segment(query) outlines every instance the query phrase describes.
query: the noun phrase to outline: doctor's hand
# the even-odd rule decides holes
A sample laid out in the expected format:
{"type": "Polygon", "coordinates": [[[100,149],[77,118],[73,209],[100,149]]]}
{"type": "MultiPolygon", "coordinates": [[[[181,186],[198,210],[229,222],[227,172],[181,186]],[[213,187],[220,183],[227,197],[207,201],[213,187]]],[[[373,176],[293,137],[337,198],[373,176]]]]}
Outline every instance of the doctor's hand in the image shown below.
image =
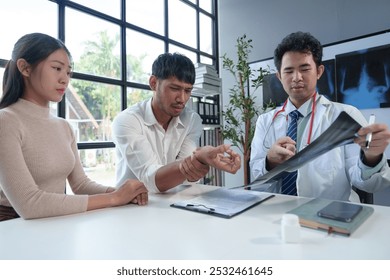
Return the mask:
{"type": "Polygon", "coordinates": [[[268,151],[267,156],[267,165],[269,168],[269,170],[271,170],[277,166],[290,158],[295,155],[296,151],[296,142],[289,137],[287,136],[285,137],[279,138],[272,146],[268,151]]]}
{"type": "Polygon", "coordinates": [[[369,125],[361,128],[358,132],[358,137],[355,138],[354,142],[358,144],[361,148],[364,153],[363,163],[369,166],[374,166],[379,163],[382,158],[384,152],[390,142],[390,131],[386,124],[374,123],[376,124],[369,125]],[[368,133],[372,133],[371,143],[370,143],[368,148],[366,148],[366,137],[368,133]]]}
{"type": "Polygon", "coordinates": [[[241,165],[241,160],[240,156],[231,149],[230,145],[224,144],[216,147],[212,146],[204,146],[197,149],[194,153],[195,158],[200,162],[207,165],[214,167],[220,170],[228,172],[234,174],[240,169],[241,165]]]}

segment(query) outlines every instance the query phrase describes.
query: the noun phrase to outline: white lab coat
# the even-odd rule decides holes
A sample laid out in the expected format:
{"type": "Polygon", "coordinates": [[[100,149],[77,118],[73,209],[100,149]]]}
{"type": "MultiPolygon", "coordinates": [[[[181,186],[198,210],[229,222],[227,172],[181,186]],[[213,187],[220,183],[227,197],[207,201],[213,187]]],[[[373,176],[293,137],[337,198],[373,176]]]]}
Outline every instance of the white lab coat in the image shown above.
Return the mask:
{"type": "MultiPolygon", "coordinates": [[[[359,160],[360,148],[355,143],[335,148],[306,164],[298,169],[297,186],[298,195],[306,197],[318,197],[339,200],[359,201],[357,194],[351,190],[352,185],[369,192],[374,192],[390,186],[390,169],[384,157],[382,160],[378,170],[373,170],[374,173],[366,180],[362,180],[362,168],[359,168],[364,164],[359,160]]],[[[277,118],[273,122],[273,126],[270,125],[275,114],[282,108],[280,107],[259,116],[256,125],[256,129],[251,149],[251,156],[250,165],[252,180],[255,180],[262,175],[268,172],[265,165],[265,161],[268,150],[277,139],[286,136],[287,126],[286,115],[297,108],[288,100],[284,111],[280,112],[277,118]]],[[[358,109],[349,105],[329,101],[323,96],[319,96],[315,110],[315,114],[313,124],[311,142],[321,135],[335,120],[341,111],[345,111],[360,124],[363,126],[367,125],[367,121],[358,109]]],[[[302,150],[307,146],[307,142],[309,135],[310,119],[303,123],[304,126],[302,134],[298,135],[297,143],[298,151],[302,150]]],[[[278,184],[274,184],[271,191],[276,192],[280,192],[281,180],[278,184]]],[[[311,109],[311,99],[308,103],[301,107],[311,109]]]]}

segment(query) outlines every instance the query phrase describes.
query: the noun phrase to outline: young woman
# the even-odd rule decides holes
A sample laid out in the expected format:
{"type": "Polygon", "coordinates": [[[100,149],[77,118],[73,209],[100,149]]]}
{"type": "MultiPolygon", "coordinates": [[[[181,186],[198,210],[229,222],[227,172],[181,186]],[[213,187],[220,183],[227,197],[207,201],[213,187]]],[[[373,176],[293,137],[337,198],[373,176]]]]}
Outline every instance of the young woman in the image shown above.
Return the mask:
{"type": "Polygon", "coordinates": [[[87,177],[82,167],[78,153],[76,140],[70,125],[63,119],[50,115],[49,102],[60,102],[70,81],[71,69],[71,56],[65,45],[60,41],[47,35],[39,33],[32,33],[21,37],[15,44],[11,59],[5,68],[3,83],[3,95],[0,101],[0,221],[18,217],[29,219],[71,214],[96,209],[123,205],[131,202],[140,205],[144,205],[148,202],[147,190],[143,184],[136,180],[127,180],[118,188],[103,186],[92,181],[87,177]],[[64,193],[67,179],[75,195],[68,195],[64,193]]]}

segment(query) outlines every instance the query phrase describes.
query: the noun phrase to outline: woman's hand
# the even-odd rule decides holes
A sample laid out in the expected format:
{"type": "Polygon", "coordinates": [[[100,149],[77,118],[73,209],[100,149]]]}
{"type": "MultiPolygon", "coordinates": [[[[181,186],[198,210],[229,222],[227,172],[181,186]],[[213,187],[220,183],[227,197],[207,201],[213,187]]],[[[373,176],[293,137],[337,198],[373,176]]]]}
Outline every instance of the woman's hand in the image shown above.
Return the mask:
{"type": "Polygon", "coordinates": [[[148,191],[142,182],[139,181],[134,179],[129,179],[112,193],[115,197],[116,202],[117,206],[124,205],[130,203],[134,203],[140,205],[146,205],[148,202],[148,191]]]}
{"type": "Polygon", "coordinates": [[[148,192],[146,188],[143,183],[137,180],[132,179],[128,179],[123,185],[116,189],[111,187],[107,188],[106,193],[97,194],[93,195],[89,195],[88,202],[87,210],[91,210],[124,205],[130,203],[135,203],[139,205],[146,205],[148,202],[148,192]]]}

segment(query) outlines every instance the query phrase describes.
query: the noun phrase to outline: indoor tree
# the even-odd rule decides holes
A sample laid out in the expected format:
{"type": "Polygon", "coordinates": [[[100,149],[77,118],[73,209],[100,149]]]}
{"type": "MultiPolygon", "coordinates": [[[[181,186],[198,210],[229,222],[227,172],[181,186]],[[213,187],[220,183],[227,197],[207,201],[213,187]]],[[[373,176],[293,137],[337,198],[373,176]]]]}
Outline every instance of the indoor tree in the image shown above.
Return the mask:
{"type": "Polygon", "coordinates": [[[256,69],[251,69],[248,58],[252,48],[252,41],[245,34],[237,39],[236,49],[237,53],[237,61],[235,62],[225,54],[222,57],[223,69],[229,71],[233,76],[235,80],[233,87],[229,89],[229,102],[222,111],[223,120],[222,135],[223,139],[230,140],[233,146],[237,146],[243,155],[244,185],[248,184],[250,176],[249,169],[250,151],[255,129],[255,125],[258,115],[275,106],[270,103],[263,107],[258,106],[255,102],[255,92],[263,83],[265,75],[270,74],[270,70],[262,68],[256,69]]]}

